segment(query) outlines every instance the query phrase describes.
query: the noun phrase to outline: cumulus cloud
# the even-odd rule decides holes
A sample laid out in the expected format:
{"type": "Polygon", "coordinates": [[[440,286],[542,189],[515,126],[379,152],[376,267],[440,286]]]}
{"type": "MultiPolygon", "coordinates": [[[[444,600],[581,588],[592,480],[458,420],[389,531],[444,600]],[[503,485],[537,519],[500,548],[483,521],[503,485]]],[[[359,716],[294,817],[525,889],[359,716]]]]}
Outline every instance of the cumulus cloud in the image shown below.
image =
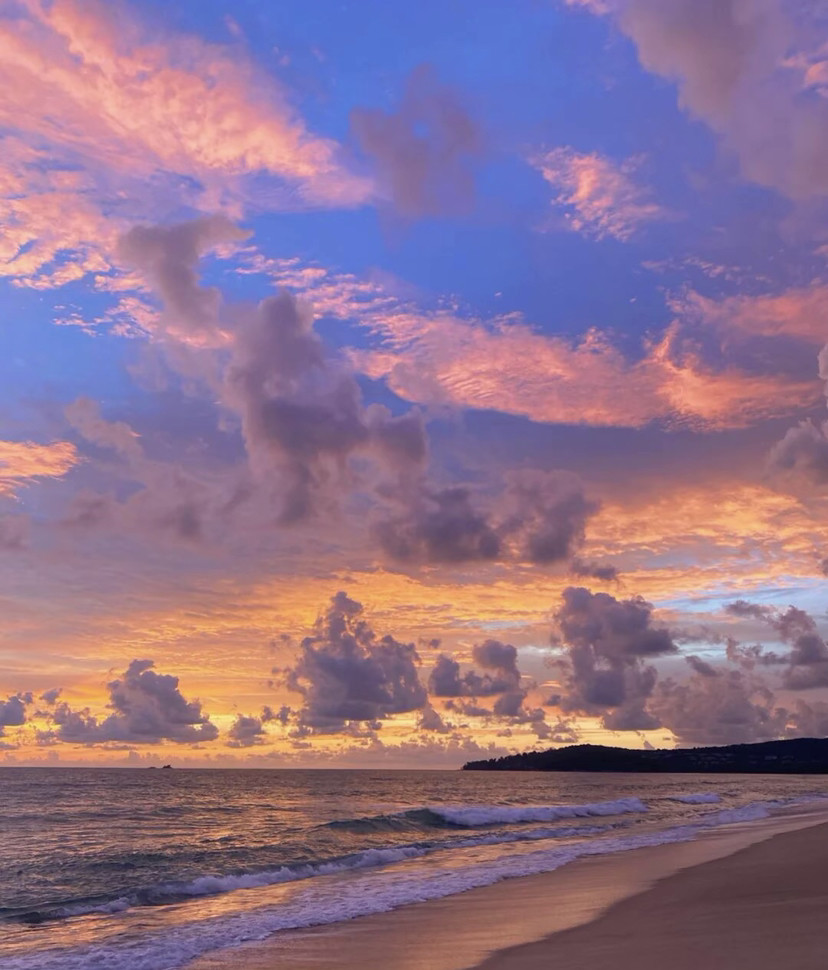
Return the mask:
{"type": "Polygon", "coordinates": [[[517,663],[517,649],[513,646],[491,638],[473,646],[472,657],[480,670],[472,668],[461,674],[459,662],[444,654],[439,655],[429,677],[429,691],[434,696],[455,698],[462,697],[479,697],[518,692],[521,678],[517,663]]]}
{"type": "Polygon", "coordinates": [[[755,680],[739,669],[729,669],[714,677],[700,671],[684,683],[667,678],[657,686],[649,707],[663,725],[672,731],[680,743],[692,745],[746,743],[774,739],[785,735],[788,723],[788,712],[775,704],[774,693],[761,681],[755,680]]]}
{"type": "Polygon", "coordinates": [[[576,476],[561,472],[540,472],[532,470],[523,470],[509,474],[503,502],[504,521],[501,529],[506,535],[517,536],[521,558],[540,564],[548,564],[568,560],[584,541],[586,521],[599,509],[598,503],[587,498],[582,483],[576,476]]]}
{"type": "Polygon", "coordinates": [[[203,711],[199,701],[188,701],[179,690],[179,677],[156,673],[152,659],[135,660],[131,662],[122,676],[108,684],[111,714],[100,719],[86,710],[74,710],[65,702],[59,703],[51,714],[53,728],[43,739],[90,744],[109,742],[127,742],[155,744],[166,740],[179,743],[211,741],[218,737],[218,730],[203,711]]]}
{"type": "Polygon", "coordinates": [[[586,521],[598,510],[598,504],[586,497],[582,481],[572,474],[525,469],[507,474],[504,491],[482,507],[468,488],[458,486],[433,491],[424,483],[392,495],[403,511],[380,522],[376,529],[381,546],[393,558],[403,562],[455,563],[504,559],[548,565],[569,560],[584,542],[586,521]]]}
{"type": "Polygon", "coordinates": [[[775,444],[768,455],[768,467],[771,474],[781,475],[808,485],[825,486],[828,482],[828,420],[819,425],[806,419],[788,430],[780,441],[775,444]]]}
{"type": "Polygon", "coordinates": [[[465,210],[474,198],[473,162],[481,149],[481,138],[477,126],[451,90],[440,84],[431,68],[423,65],[412,72],[398,108],[393,111],[359,108],[351,113],[352,129],[363,152],[373,160],[381,186],[398,212],[405,217],[439,215],[465,210]]]}
{"type": "Polygon", "coordinates": [[[420,712],[418,717],[417,726],[418,730],[443,734],[447,733],[452,729],[446,723],[440,714],[428,703],[420,712]]]}
{"type": "Polygon", "coordinates": [[[728,605],[728,612],[738,616],[760,619],[774,631],[780,641],[789,645],[790,649],[787,655],[767,654],[763,651],[756,651],[755,656],[758,662],[787,665],[783,675],[783,685],[792,690],[802,690],[828,686],[828,645],[819,632],[815,619],[804,610],[791,606],[784,611],[740,600],[728,605]]]}
{"type": "Polygon", "coordinates": [[[379,479],[419,475],[426,457],[426,439],[421,415],[415,410],[396,417],[381,405],[365,406],[355,374],[345,360],[329,352],[316,331],[311,308],[285,291],[252,307],[223,302],[218,290],[200,285],[197,272],[197,260],[210,245],[240,238],[239,230],[220,217],[163,228],[141,226],[123,239],[122,251],[156,289],[164,304],[166,317],[180,329],[175,334],[187,344],[205,345],[218,351],[210,379],[224,406],[238,416],[249,460],[258,481],[278,490],[283,524],[297,522],[312,516],[320,502],[333,501],[339,490],[355,483],[353,457],[367,458],[377,467],[379,479]]]}
{"type": "Polygon", "coordinates": [[[238,714],[228,732],[228,747],[245,748],[264,743],[267,732],[263,726],[263,718],[238,714]]]}
{"type": "Polygon", "coordinates": [[[28,692],[9,696],[5,701],[0,701],[0,738],[4,735],[4,728],[20,726],[26,723],[27,717],[26,707],[33,702],[32,694],[28,692]]]}
{"type": "Polygon", "coordinates": [[[658,721],[646,707],[657,680],[656,670],[646,660],[676,652],[677,648],[671,631],[653,622],[652,606],[640,597],[621,601],[606,593],[594,593],[582,587],[568,587],[563,594],[563,602],[555,617],[566,654],[563,660],[564,688],[558,705],[565,712],[576,712],[600,716],[605,727],[614,730],[643,730],[658,726],[658,721]]]}
{"type": "Polygon", "coordinates": [[[592,6],[596,13],[612,10],[619,25],[635,44],[642,67],[678,84],[680,105],[719,133],[736,156],[746,178],[798,198],[828,193],[828,174],[822,161],[828,151],[828,101],[814,92],[820,69],[810,56],[825,39],[825,24],[803,4],[793,4],[780,0],[611,0],[592,6]]]}
{"type": "Polygon", "coordinates": [[[467,488],[456,486],[434,491],[424,487],[411,497],[404,511],[379,523],[376,529],[378,539],[385,552],[394,559],[404,562],[458,563],[479,560],[492,560],[497,558],[501,549],[501,540],[484,515],[474,507],[471,494],[467,488]]]}
{"type": "Polygon", "coordinates": [[[197,269],[200,258],[217,245],[237,243],[251,235],[222,216],[207,216],[170,226],[134,226],[119,240],[118,251],[122,262],[139,271],[164,302],[166,313],[165,320],[178,336],[214,343],[219,339],[216,332],[220,325],[221,294],[217,288],[200,286],[197,269]]]}
{"type": "Polygon", "coordinates": [[[418,473],[426,457],[426,442],[422,419],[416,411],[395,418],[382,406],[365,407],[357,381],[349,368],[329,355],[315,331],[311,311],[286,292],[262,302],[254,313],[239,329],[225,380],[225,400],[240,414],[247,450],[253,464],[263,471],[275,466],[285,479],[281,520],[294,523],[311,515],[320,492],[349,478],[349,458],[358,454],[371,456],[393,476],[418,473]]]}
{"type": "Polygon", "coordinates": [[[298,713],[299,728],[311,732],[332,732],[344,730],[349,723],[365,722],[375,725],[392,715],[421,709],[427,702],[427,693],[418,676],[419,657],[414,645],[399,642],[389,635],[379,637],[364,618],[362,605],[340,592],[333,597],[327,610],[318,620],[313,634],[302,641],[299,654],[294,663],[283,671],[286,686],[302,696],[303,703],[298,713]]]}
{"type": "Polygon", "coordinates": [[[595,239],[613,238],[625,242],[646,223],[670,218],[668,211],[651,200],[649,192],[634,181],[633,177],[640,160],[632,159],[619,163],[595,153],[579,153],[568,147],[561,147],[534,156],[530,161],[541,173],[555,193],[555,204],[565,212],[565,225],[572,230],[595,239]]]}

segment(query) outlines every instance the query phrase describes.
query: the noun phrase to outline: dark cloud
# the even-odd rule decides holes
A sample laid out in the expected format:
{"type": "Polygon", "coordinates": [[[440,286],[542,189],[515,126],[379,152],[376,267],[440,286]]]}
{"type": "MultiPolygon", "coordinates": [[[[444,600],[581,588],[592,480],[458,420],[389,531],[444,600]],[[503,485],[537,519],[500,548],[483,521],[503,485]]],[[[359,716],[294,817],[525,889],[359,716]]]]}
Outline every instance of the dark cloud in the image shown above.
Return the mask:
{"type": "Polygon", "coordinates": [[[237,227],[223,216],[215,215],[169,226],[135,226],[119,242],[118,252],[122,261],[140,271],[164,302],[166,312],[176,326],[183,326],[188,330],[198,333],[218,326],[222,300],[218,288],[200,286],[197,268],[200,257],[218,244],[239,242],[249,237],[250,233],[237,227]]]}
{"type": "Polygon", "coordinates": [[[807,420],[789,429],[782,438],[771,450],[768,457],[768,469],[773,474],[782,474],[809,485],[824,486],[828,481],[828,437],[826,437],[827,423],[818,426],[811,421],[807,420]]]}
{"type": "Polygon", "coordinates": [[[481,138],[477,127],[452,91],[438,82],[430,67],[423,66],[412,72],[397,110],[391,112],[362,108],[355,109],[351,115],[352,130],[363,152],[373,160],[380,181],[397,212],[406,218],[453,213],[467,209],[474,199],[473,163],[481,148],[481,138]]]}
{"type": "Polygon", "coordinates": [[[39,698],[49,705],[55,704],[62,692],[62,688],[54,688],[44,691],[39,698]]]}
{"type": "Polygon", "coordinates": [[[643,730],[658,726],[658,720],[646,709],[657,680],[656,669],[643,661],[651,658],[676,652],[676,645],[669,630],[653,624],[651,605],[639,597],[621,601],[606,593],[593,593],[582,587],[569,587],[564,592],[562,605],[555,616],[566,653],[561,663],[564,673],[564,688],[558,704],[563,711],[600,716],[605,727],[614,730],[643,730]]]}
{"type": "Polygon", "coordinates": [[[419,657],[413,644],[402,644],[389,635],[378,637],[365,619],[361,605],[340,592],[333,598],[327,611],[317,622],[314,635],[303,640],[296,663],[284,671],[287,686],[302,695],[303,705],[299,712],[299,727],[312,732],[341,731],[351,722],[372,722],[374,727],[390,715],[421,709],[427,701],[426,691],[418,676],[419,657]]]}
{"type": "Polygon", "coordinates": [[[417,723],[418,730],[443,734],[449,733],[451,729],[445,722],[440,714],[430,705],[426,705],[420,712],[417,723]]]}
{"type": "MultiPolygon", "coordinates": [[[[486,508],[478,507],[469,488],[453,487],[436,491],[423,484],[394,496],[402,508],[401,513],[379,524],[377,532],[381,545],[391,557],[403,562],[457,563],[503,559],[549,565],[565,561],[574,555],[583,543],[587,519],[598,510],[598,504],[586,498],[581,481],[569,473],[523,470],[509,474],[502,494],[486,508]]],[[[613,579],[616,574],[613,568],[593,566],[590,573],[613,579]]]]}
{"type": "Polygon", "coordinates": [[[263,726],[263,720],[259,717],[238,714],[228,732],[228,746],[235,748],[245,748],[264,743],[266,732],[263,726]]]}
{"type": "Polygon", "coordinates": [[[764,620],[774,612],[773,608],[768,606],[749,602],[743,599],[739,599],[725,606],[725,612],[738,617],[746,617],[764,620]]]}
{"type": "Polygon", "coordinates": [[[497,559],[501,549],[500,539],[483,514],[474,508],[469,490],[460,486],[437,491],[423,490],[412,502],[402,515],[388,519],[377,526],[377,536],[384,551],[392,558],[402,562],[460,563],[464,562],[497,559]]]}
{"type": "Polygon", "coordinates": [[[594,579],[606,582],[614,582],[618,580],[619,574],[617,567],[606,564],[585,561],[578,559],[573,559],[571,566],[571,571],[573,575],[579,578],[594,579]]]}
{"type": "Polygon", "coordinates": [[[598,509],[598,504],[585,496],[582,484],[576,476],[567,473],[523,470],[509,475],[503,501],[505,518],[500,530],[507,535],[516,535],[519,546],[519,556],[534,563],[547,564],[561,562],[570,558],[583,542],[586,522],[598,509]]]}
{"type": "Polygon", "coordinates": [[[281,520],[285,523],[299,522],[313,514],[320,496],[341,488],[354,473],[348,459],[360,453],[374,458],[391,474],[409,477],[419,472],[426,456],[426,438],[421,416],[415,410],[397,418],[381,406],[365,407],[354,373],[342,363],[329,355],[315,332],[311,312],[287,292],[263,301],[238,330],[232,357],[225,378],[225,400],[240,414],[247,451],[260,476],[275,473],[283,479],[281,520]]]}
{"type": "Polygon", "coordinates": [[[187,701],[180,692],[178,677],[156,673],[153,660],[132,660],[122,676],[108,684],[112,714],[103,719],[98,719],[87,711],[73,711],[65,701],[57,705],[52,714],[54,728],[41,739],[94,744],[114,741],[152,744],[167,740],[182,743],[214,740],[218,735],[218,730],[203,712],[199,701],[187,701]]]}
{"type": "Polygon", "coordinates": [[[490,718],[492,715],[492,710],[477,703],[475,699],[455,698],[450,698],[446,703],[446,709],[457,713],[467,717],[473,717],[490,718]]]}
{"type": "Polygon", "coordinates": [[[692,668],[694,672],[703,677],[715,677],[719,675],[717,668],[695,655],[689,655],[684,658],[688,665],[692,668]]]}
{"type": "Polygon", "coordinates": [[[432,695],[442,697],[481,697],[518,691],[521,677],[517,664],[517,650],[511,645],[490,639],[473,647],[473,660],[483,671],[472,669],[461,675],[459,662],[443,654],[439,656],[429,677],[429,690],[432,695]]]}
{"type": "MultiPolygon", "coordinates": [[[[526,697],[526,691],[510,691],[500,695],[494,703],[492,712],[495,716],[512,719],[529,720],[533,719],[523,710],[523,703],[526,697]]],[[[544,711],[540,711],[540,716],[536,719],[541,720],[545,719],[544,711]]]]}
{"type": "Polygon", "coordinates": [[[698,673],[682,684],[670,679],[662,681],[654,693],[650,707],[662,724],[671,730],[681,744],[694,745],[746,743],[783,737],[786,732],[789,712],[776,706],[773,692],[763,682],[755,680],[741,670],[729,669],[714,677],[698,673]]]}
{"type": "Polygon", "coordinates": [[[276,722],[280,723],[282,726],[286,726],[289,722],[292,712],[291,708],[287,705],[283,705],[275,712],[270,706],[265,705],[262,710],[261,719],[263,723],[276,722]]]}
{"type": "MultiPolygon", "coordinates": [[[[258,489],[278,497],[282,523],[295,523],[313,515],[321,503],[334,503],[342,491],[356,483],[351,458],[365,456],[380,466],[379,479],[386,475],[411,478],[422,471],[427,451],[423,421],[417,410],[395,417],[383,405],[366,406],[352,369],[344,360],[329,352],[316,332],[311,308],[284,291],[253,306],[224,302],[218,289],[201,286],[197,273],[199,257],[214,245],[245,239],[247,234],[219,216],[168,227],[136,227],[121,240],[121,256],[137,268],[162,298],[168,335],[179,340],[173,362],[184,375],[206,381],[223,405],[237,414],[258,489]],[[214,353],[193,358],[192,349],[212,349],[214,353]]],[[[168,526],[193,537],[201,533],[204,501],[186,494],[194,483],[182,480],[165,483],[167,490],[183,493],[168,512],[168,526]]]]}
{"type": "Polygon", "coordinates": [[[739,600],[727,606],[727,611],[735,615],[759,619],[772,629],[779,640],[790,646],[789,653],[781,655],[766,651],[760,647],[743,651],[733,650],[733,657],[743,656],[747,661],[767,665],[784,664],[783,685],[792,690],[802,690],[828,686],[828,645],[818,630],[816,622],[806,611],[792,606],[784,611],[739,600]]]}
{"type": "Polygon", "coordinates": [[[26,723],[27,718],[26,707],[34,701],[30,692],[10,695],[5,701],[0,701],[0,738],[4,735],[5,727],[20,726],[26,723]]]}

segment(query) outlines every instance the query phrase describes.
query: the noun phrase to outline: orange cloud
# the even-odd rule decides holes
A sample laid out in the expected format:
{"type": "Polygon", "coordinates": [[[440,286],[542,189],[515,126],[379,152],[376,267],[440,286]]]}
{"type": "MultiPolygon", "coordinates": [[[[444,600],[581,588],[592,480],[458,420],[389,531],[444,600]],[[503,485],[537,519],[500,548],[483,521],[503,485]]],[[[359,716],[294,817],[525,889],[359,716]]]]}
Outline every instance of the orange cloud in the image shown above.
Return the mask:
{"type": "Polygon", "coordinates": [[[77,463],[79,459],[74,445],[68,442],[56,442],[46,445],[30,442],[0,441],[0,496],[9,496],[14,494],[17,488],[39,478],[59,478],[77,463]]]}
{"type": "Polygon", "coordinates": [[[648,191],[635,183],[631,177],[638,165],[634,159],[618,164],[596,153],[580,154],[568,147],[561,147],[536,156],[530,160],[556,192],[556,205],[564,209],[566,223],[570,229],[596,239],[611,237],[625,242],[645,223],[670,218],[670,212],[651,200],[648,191]]]}
{"type": "Polygon", "coordinates": [[[817,283],[810,286],[792,288],[776,294],[752,295],[739,295],[717,300],[705,297],[691,290],[671,301],[671,306],[680,317],[729,332],[740,331],[749,336],[791,336],[819,345],[824,344],[826,335],[825,321],[828,316],[828,286],[817,283]]]}
{"type": "Polygon", "coordinates": [[[773,376],[754,376],[731,367],[716,371],[706,366],[695,353],[680,346],[676,329],[672,328],[637,361],[630,361],[598,330],[589,331],[579,342],[538,334],[522,323],[503,318],[490,326],[440,313],[431,317],[399,312],[384,319],[380,327],[386,336],[386,349],[353,353],[358,365],[373,378],[384,378],[395,393],[408,400],[468,408],[491,409],[524,416],[538,422],[619,427],[641,427],[655,420],[707,429],[742,427],[773,416],[794,412],[820,398],[818,382],[799,382],[773,376]]]}

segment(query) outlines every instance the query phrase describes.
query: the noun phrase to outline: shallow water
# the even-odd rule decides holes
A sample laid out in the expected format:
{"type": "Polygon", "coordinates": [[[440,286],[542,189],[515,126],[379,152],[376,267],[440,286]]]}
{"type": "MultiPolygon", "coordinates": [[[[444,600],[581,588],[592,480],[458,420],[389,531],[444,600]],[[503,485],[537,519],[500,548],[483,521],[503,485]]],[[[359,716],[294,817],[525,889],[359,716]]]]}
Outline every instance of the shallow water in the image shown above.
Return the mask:
{"type": "Polygon", "coordinates": [[[828,793],[828,778],[775,776],[689,776],[433,772],[4,769],[0,771],[0,961],[7,970],[118,968],[165,970],[217,949],[298,927],[327,924],[489,884],[508,877],[551,871],[579,857],[686,839],[730,822],[765,818],[790,802],[828,793]]]}

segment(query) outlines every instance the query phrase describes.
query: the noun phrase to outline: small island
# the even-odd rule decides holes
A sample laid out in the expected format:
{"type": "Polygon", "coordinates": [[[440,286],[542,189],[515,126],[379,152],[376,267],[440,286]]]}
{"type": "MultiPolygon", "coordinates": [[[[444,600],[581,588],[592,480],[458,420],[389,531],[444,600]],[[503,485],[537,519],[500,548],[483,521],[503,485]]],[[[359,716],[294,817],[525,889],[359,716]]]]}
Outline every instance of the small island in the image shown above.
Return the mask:
{"type": "Polygon", "coordinates": [[[828,774],[828,739],[803,738],[747,744],[691,748],[659,749],[633,749],[590,744],[581,744],[466,763],[461,770],[515,771],[694,773],[811,774],[828,774]]]}

